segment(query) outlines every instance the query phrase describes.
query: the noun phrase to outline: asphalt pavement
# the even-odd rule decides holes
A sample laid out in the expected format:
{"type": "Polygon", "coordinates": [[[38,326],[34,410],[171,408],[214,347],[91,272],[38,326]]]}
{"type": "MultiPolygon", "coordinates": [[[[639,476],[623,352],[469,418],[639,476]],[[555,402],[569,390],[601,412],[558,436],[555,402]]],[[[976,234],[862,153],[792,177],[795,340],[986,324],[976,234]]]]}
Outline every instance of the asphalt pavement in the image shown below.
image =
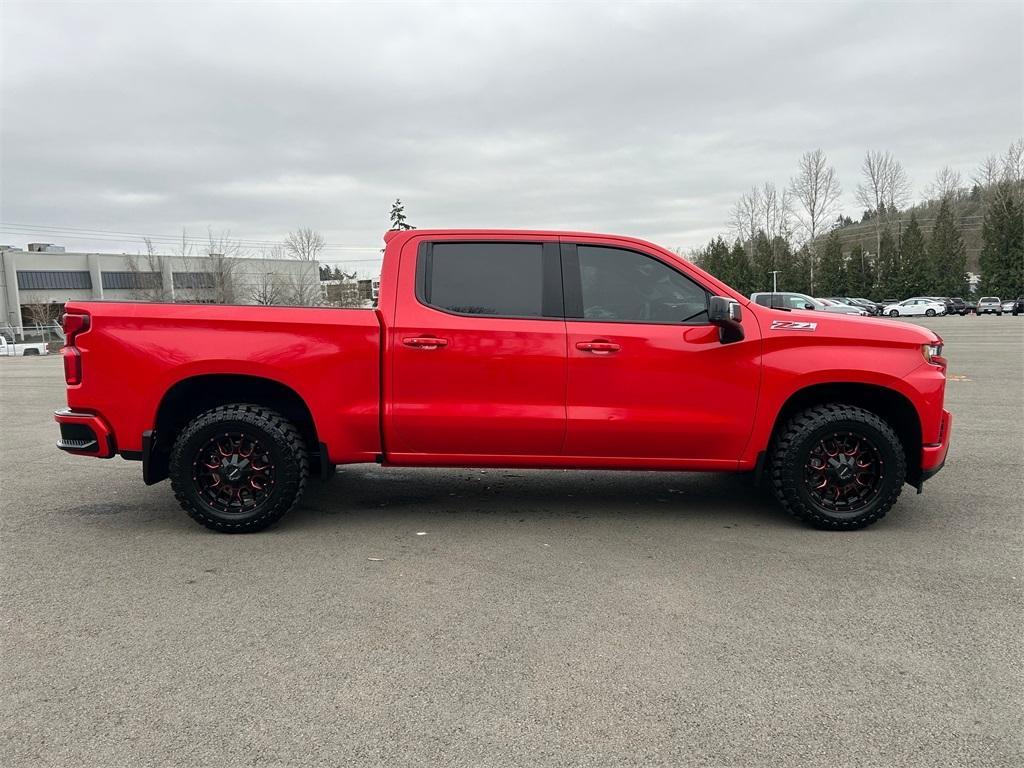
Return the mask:
{"type": "Polygon", "coordinates": [[[341,468],[332,482],[314,483],[302,506],[269,532],[242,536],[219,535],[195,524],[176,506],[167,483],[145,487],[139,463],[76,458],[57,452],[51,411],[64,404],[60,359],[0,359],[0,672],[0,764],[7,766],[653,766],[1019,766],[1024,763],[1021,629],[1024,616],[1024,318],[952,317],[923,321],[945,337],[951,368],[946,400],[956,419],[948,464],[919,497],[908,486],[890,516],[864,532],[826,533],[801,526],[738,477],[708,474],[341,468]]]}

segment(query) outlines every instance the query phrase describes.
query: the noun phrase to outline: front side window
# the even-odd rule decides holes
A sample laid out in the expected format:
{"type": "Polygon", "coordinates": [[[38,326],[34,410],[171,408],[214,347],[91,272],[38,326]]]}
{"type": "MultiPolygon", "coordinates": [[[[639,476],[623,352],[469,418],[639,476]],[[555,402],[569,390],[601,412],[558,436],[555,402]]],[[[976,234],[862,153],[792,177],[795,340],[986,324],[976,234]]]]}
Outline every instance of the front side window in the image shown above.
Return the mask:
{"type": "Polygon", "coordinates": [[[541,317],[543,313],[544,264],[542,243],[459,243],[434,243],[421,259],[419,292],[424,303],[443,310],[460,314],[517,317],[541,317]]]}
{"type": "Polygon", "coordinates": [[[579,245],[576,249],[578,259],[583,319],[613,322],[698,323],[707,321],[707,292],[694,282],[656,259],[631,251],[617,248],[579,245]]]}

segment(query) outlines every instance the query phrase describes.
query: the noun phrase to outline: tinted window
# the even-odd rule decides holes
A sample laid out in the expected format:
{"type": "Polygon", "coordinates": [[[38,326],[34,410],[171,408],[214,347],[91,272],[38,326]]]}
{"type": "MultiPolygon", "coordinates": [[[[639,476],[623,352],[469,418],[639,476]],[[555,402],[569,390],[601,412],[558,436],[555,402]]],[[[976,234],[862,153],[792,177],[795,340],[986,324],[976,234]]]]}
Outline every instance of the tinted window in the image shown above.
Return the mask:
{"type": "Polygon", "coordinates": [[[427,304],[449,311],[465,314],[535,317],[542,317],[543,289],[543,251],[541,243],[434,243],[427,255],[423,267],[422,297],[427,304]]]}
{"type": "Polygon", "coordinates": [[[707,294],[705,290],[681,274],[657,260],[632,251],[604,247],[578,246],[577,251],[580,272],[583,318],[608,321],[667,323],[690,322],[706,322],[707,294]]]}

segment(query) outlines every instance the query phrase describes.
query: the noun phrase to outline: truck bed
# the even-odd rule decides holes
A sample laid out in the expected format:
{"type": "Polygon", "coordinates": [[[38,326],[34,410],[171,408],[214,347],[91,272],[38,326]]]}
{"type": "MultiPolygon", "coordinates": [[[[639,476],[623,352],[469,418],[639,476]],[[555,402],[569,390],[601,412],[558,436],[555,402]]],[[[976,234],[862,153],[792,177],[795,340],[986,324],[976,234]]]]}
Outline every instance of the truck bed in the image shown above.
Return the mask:
{"type": "Polygon", "coordinates": [[[270,380],[291,389],[308,408],[330,463],[373,461],[381,451],[380,422],[381,321],[376,310],[360,309],[75,301],[66,304],[67,313],[87,313],[91,328],[77,338],[83,369],[82,384],[68,386],[68,406],[74,411],[102,413],[114,437],[116,453],[131,454],[142,451],[144,432],[153,428],[162,399],[178,391],[189,397],[201,397],[204,390],[240,383],[241,398],[247,381],[270,380]]]}

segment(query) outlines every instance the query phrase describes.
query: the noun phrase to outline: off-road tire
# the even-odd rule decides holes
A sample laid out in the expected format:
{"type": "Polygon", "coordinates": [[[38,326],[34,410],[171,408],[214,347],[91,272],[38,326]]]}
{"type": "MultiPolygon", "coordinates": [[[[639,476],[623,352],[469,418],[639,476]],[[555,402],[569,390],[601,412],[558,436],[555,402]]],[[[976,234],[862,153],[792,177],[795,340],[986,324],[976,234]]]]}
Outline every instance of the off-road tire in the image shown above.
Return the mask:
{"type": "Polygon", "coordinates": [[[251,404],[228,404],[204,412],[191,421],[176,438],[171,452],[169,474],[174,495],[182,508],[197,522],[211,529],[225,533],[244,533],[262,530],[275,523],[296,505],[304,492],[309,474],[309,463],[306,445],[296,427],[277,412],[263,406],[251,404]],[[193,476],[193,464],[198,451],[217,433],[228,430],[241,431],[256,437],[265,443],[274,463],[274,485],[266,499],[252,510],[244,513],[228,514],[216,509],[204,500],[193,476]]]}
{"type": "Polygon", "coordinates": [[[776,496],[785,510],[798,519],[820,529],[836,531],[861,529],[876,522],[889,511],[898,499],[906,478],[907,464],[902,444],[892,427],[877,415],[859,407],[842,404],[812,406],[790,418],[775,435],[769,455],[771,485],[776,496]],[[866,506],[852,513],[836,514],[815,503],[805,485],[804,468],[810,451],[820,437],[836,430],[845,430],[861,434],[873,442],[881,455],[885,472],[877,493],[866,506]]]}

